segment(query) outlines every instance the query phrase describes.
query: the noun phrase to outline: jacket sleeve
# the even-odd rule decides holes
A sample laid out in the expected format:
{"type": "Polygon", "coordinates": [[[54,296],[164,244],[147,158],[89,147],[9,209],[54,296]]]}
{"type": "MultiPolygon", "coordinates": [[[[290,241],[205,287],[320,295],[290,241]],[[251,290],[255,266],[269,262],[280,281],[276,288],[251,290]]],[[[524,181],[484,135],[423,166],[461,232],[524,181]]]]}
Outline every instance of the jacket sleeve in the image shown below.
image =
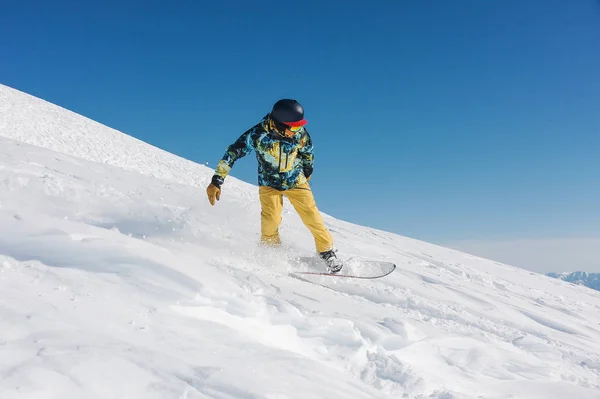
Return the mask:
{"type": "Polygon", "coordinates": [[[305,135],[302,139],[302,144],[298,151],[300,158],[302,162],[303,173],[307,179],[311,176],[313,172],[314,156],[314,151],[312,141],[308,131],[305,130],[305,135]]]}
{"type": "Polygon", "coordinates": [[[253,150],[252,135],[256,128],[251,128],[240,136],[235,142],[228,147],[223,157],[219,162],[212,178],[212,184],[219,187],[223,184],[224,180],[229,173],[235,162],[249,153],[253,150]]]}

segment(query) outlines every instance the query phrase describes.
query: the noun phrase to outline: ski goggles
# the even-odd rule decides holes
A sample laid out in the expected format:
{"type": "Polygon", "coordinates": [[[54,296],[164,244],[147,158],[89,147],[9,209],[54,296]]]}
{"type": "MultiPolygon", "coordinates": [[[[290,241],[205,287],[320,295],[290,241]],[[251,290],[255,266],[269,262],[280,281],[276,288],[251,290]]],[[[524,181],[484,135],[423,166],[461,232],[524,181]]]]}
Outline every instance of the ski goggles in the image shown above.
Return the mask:
{"type": "Polygon", "coordinates": [[[274,127],[278,130],[277,131],[281,134],[285,136],[290,136],[297,133],[302,131],[305,127],[301,125],[299,126],[291,126],[285,123],[280,122],[273,120],[274,127]],[[292,133],[291,134],[291,135],[287,133],[288,132],[292,133]]]}
{"type": "Polygon", "coordinates": [[[286,124],[286,129],[292,131],[290,132],[296,133],[301,132],[304,128],[304,126],[290,126],[286,124]]]}

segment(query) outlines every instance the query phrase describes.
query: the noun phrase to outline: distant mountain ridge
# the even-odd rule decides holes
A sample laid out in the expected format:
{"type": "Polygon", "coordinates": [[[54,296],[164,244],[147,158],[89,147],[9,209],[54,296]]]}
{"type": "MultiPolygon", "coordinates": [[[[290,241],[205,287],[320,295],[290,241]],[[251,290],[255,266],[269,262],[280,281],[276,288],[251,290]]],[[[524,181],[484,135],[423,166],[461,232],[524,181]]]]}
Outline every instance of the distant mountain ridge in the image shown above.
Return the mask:
{"type": "Polygon", "coordinates": [[[600,273],[591,273],[579,271],[567,273],[546,273],[547,276],[569,282],[576,284],[583,285],[590,288],[600,291],[600,273]]]}

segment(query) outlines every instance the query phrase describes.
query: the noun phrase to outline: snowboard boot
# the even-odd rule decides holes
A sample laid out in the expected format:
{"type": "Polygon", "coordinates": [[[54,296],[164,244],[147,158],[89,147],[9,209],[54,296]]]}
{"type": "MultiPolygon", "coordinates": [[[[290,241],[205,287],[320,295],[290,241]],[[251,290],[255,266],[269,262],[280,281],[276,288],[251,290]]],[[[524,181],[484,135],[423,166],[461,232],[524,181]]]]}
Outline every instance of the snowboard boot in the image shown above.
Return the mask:
{"type": "Polygon", "coordinates": [[[343,265],[342,261],[337,258],[336,254],[336,250],[333,249],[328,251],[322,252],[318,255],[326,262],[328,273],[337,273],[342,269],[343,265]]]}

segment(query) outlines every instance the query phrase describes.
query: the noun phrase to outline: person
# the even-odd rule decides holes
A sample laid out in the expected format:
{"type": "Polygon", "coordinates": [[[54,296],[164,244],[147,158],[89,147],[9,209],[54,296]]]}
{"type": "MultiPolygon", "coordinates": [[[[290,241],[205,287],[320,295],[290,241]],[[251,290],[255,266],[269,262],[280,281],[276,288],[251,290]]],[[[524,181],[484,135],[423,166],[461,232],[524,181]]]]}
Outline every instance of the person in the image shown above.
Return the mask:
{"type": "Polygon", "coordinates": [[[282,220],[283,196],[287,197],[314,238],[317,251],[324,261],[329,272],[336,273],[342,269],[343,264],[337,256],[332,236],[326,226],[316,205],[309,181],[313,173],[314,156],[312,140],[305,126],[307,123],[302,105],[293,99],[281,99],[274,104],[270,113],[264,116],[260,122],[245,132],[232,144],[227,149],[217,166],[211,182],[206,191],[211,205],[220,199],[222,184],[236,161],[254,150],[258,163],[258,180],[261,209],[261,243],[268,245],[280,245],[279,227],[282,220]]]}

